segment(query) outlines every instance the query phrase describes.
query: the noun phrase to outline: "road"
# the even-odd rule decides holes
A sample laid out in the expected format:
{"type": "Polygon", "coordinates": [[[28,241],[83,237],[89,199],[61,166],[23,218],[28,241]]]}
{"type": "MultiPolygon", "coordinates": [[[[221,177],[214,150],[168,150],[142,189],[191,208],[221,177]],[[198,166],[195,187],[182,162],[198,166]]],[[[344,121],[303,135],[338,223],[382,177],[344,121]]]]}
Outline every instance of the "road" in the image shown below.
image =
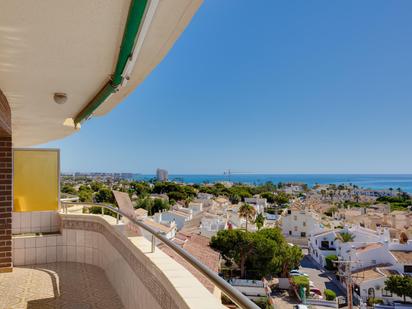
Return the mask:
{"type": "Polygon", "coordinates": [[[330,280],[326,273],[320,270],[317,264],[307,255],[307,251],[305,256],[301,263],[299,270],[309,275],[310,280],[314,283],[315,287],[319,289],[323,292],[325,288],[332,290],[339,296],[345,296],[342,292],[334,282],[330,280]]]}
{"type": "MultiPolygon", "coordinates": [[[[302,249],[305,255],[301,263],[300,271],[306,273],[314,284],[316,288],[320,289],[323,292],[326,288],[334,291],[337,296],[343,296],[345,295],[331,279],[328,276],[325,272],[320,269],[317,263],[316,263],[310,258],[306,249],[302,249]]],[[[290,297],[287,291],[276,291],[273,295],[273,299],[275,303],[275,309],[282,309],[293,308],[293,304],[298,304],[296,297],[290,297]]],[[[316,306],[311,307],[319,309],[326,307],[316,306]]],[[[345,307],[340,309],[345,309],[345,307]]]]}

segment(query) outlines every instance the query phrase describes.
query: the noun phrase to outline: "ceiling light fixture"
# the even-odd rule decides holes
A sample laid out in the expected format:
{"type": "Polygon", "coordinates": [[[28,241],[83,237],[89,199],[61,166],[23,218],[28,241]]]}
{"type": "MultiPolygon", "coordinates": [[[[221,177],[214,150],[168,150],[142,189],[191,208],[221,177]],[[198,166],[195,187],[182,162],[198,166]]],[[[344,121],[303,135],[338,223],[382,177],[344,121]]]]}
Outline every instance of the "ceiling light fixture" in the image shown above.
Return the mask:
{"type": "Polygon", "coordinates": [[[54,93],[54,98],[53,96],[55,103],[60,104],[64,104],[67,100],[67,94],[65,93],[54,93]]]}

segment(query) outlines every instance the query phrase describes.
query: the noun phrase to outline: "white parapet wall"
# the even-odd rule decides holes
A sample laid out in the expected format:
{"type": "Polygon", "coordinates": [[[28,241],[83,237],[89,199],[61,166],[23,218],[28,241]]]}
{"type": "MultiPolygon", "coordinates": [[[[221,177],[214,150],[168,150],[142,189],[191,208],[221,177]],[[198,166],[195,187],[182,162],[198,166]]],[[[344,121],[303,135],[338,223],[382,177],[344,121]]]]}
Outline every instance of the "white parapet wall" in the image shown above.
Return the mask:
{"type": "Polygon", "coordinates": [[[122,301],[125,308],[169,308],[222,308],[220,301],[212,294],[186,269],[159,249],[152,253],[150,242],[143,237],[125,237],[123,224],[116,224],[116,219],[108,216],[77,214],[63,214],[61,218],[61,233],[56,234],[28,235],[15,236],[13,240],[14,260],[14,266],[60,262],[74,262],[90,264],[100,267],[105,271],[106,275],[122,301]]]}

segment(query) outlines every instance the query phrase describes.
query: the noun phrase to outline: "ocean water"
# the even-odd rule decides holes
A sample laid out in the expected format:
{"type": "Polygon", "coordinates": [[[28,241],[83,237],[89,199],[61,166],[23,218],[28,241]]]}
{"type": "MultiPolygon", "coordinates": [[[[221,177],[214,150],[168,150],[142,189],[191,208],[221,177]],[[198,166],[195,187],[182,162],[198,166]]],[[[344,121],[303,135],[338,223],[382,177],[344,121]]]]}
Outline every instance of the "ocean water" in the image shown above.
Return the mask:
{"type": "MultiPolygon", "coordinates": [[[[317,184],[347,184],[351,183],[363,188],[378,189],[400,188],[406,192],[412,193],[412,174],[381,174],[383,175],[375,174],[247,174],[217,175],[191,175],[169,175],[169,179],[189,183],[210,183],[222,181],[227,181],[251,184],[261,184],[270,181],[274,183],[283,182],[300,182],[305,183],[311,187],[317,184]]],[[[137,180],[148,180],[154,178],[154,175],[143,175],[137,174],[133,177],[137,180]]]]}

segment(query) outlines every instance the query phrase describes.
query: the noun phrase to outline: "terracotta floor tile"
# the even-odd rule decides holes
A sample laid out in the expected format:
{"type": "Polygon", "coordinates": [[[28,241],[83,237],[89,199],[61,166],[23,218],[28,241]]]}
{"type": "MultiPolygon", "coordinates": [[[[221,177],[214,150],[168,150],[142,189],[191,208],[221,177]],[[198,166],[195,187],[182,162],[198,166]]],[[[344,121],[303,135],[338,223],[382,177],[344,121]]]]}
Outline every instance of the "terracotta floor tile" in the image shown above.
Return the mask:
{"type": "Polygon", "coordinates": [[[122,309],[123,307],[119,298],[111,285],[107,279],[104,272],[99,268],[91,265],[78,263],[51,263],[39,265],[23,267],[15,267],[12,273],[0,274],[0,309],[18,309],[22,308],[33,309],[41,308],[42,309],[92,309],[96,308],[109,309],[122,309]]]}

